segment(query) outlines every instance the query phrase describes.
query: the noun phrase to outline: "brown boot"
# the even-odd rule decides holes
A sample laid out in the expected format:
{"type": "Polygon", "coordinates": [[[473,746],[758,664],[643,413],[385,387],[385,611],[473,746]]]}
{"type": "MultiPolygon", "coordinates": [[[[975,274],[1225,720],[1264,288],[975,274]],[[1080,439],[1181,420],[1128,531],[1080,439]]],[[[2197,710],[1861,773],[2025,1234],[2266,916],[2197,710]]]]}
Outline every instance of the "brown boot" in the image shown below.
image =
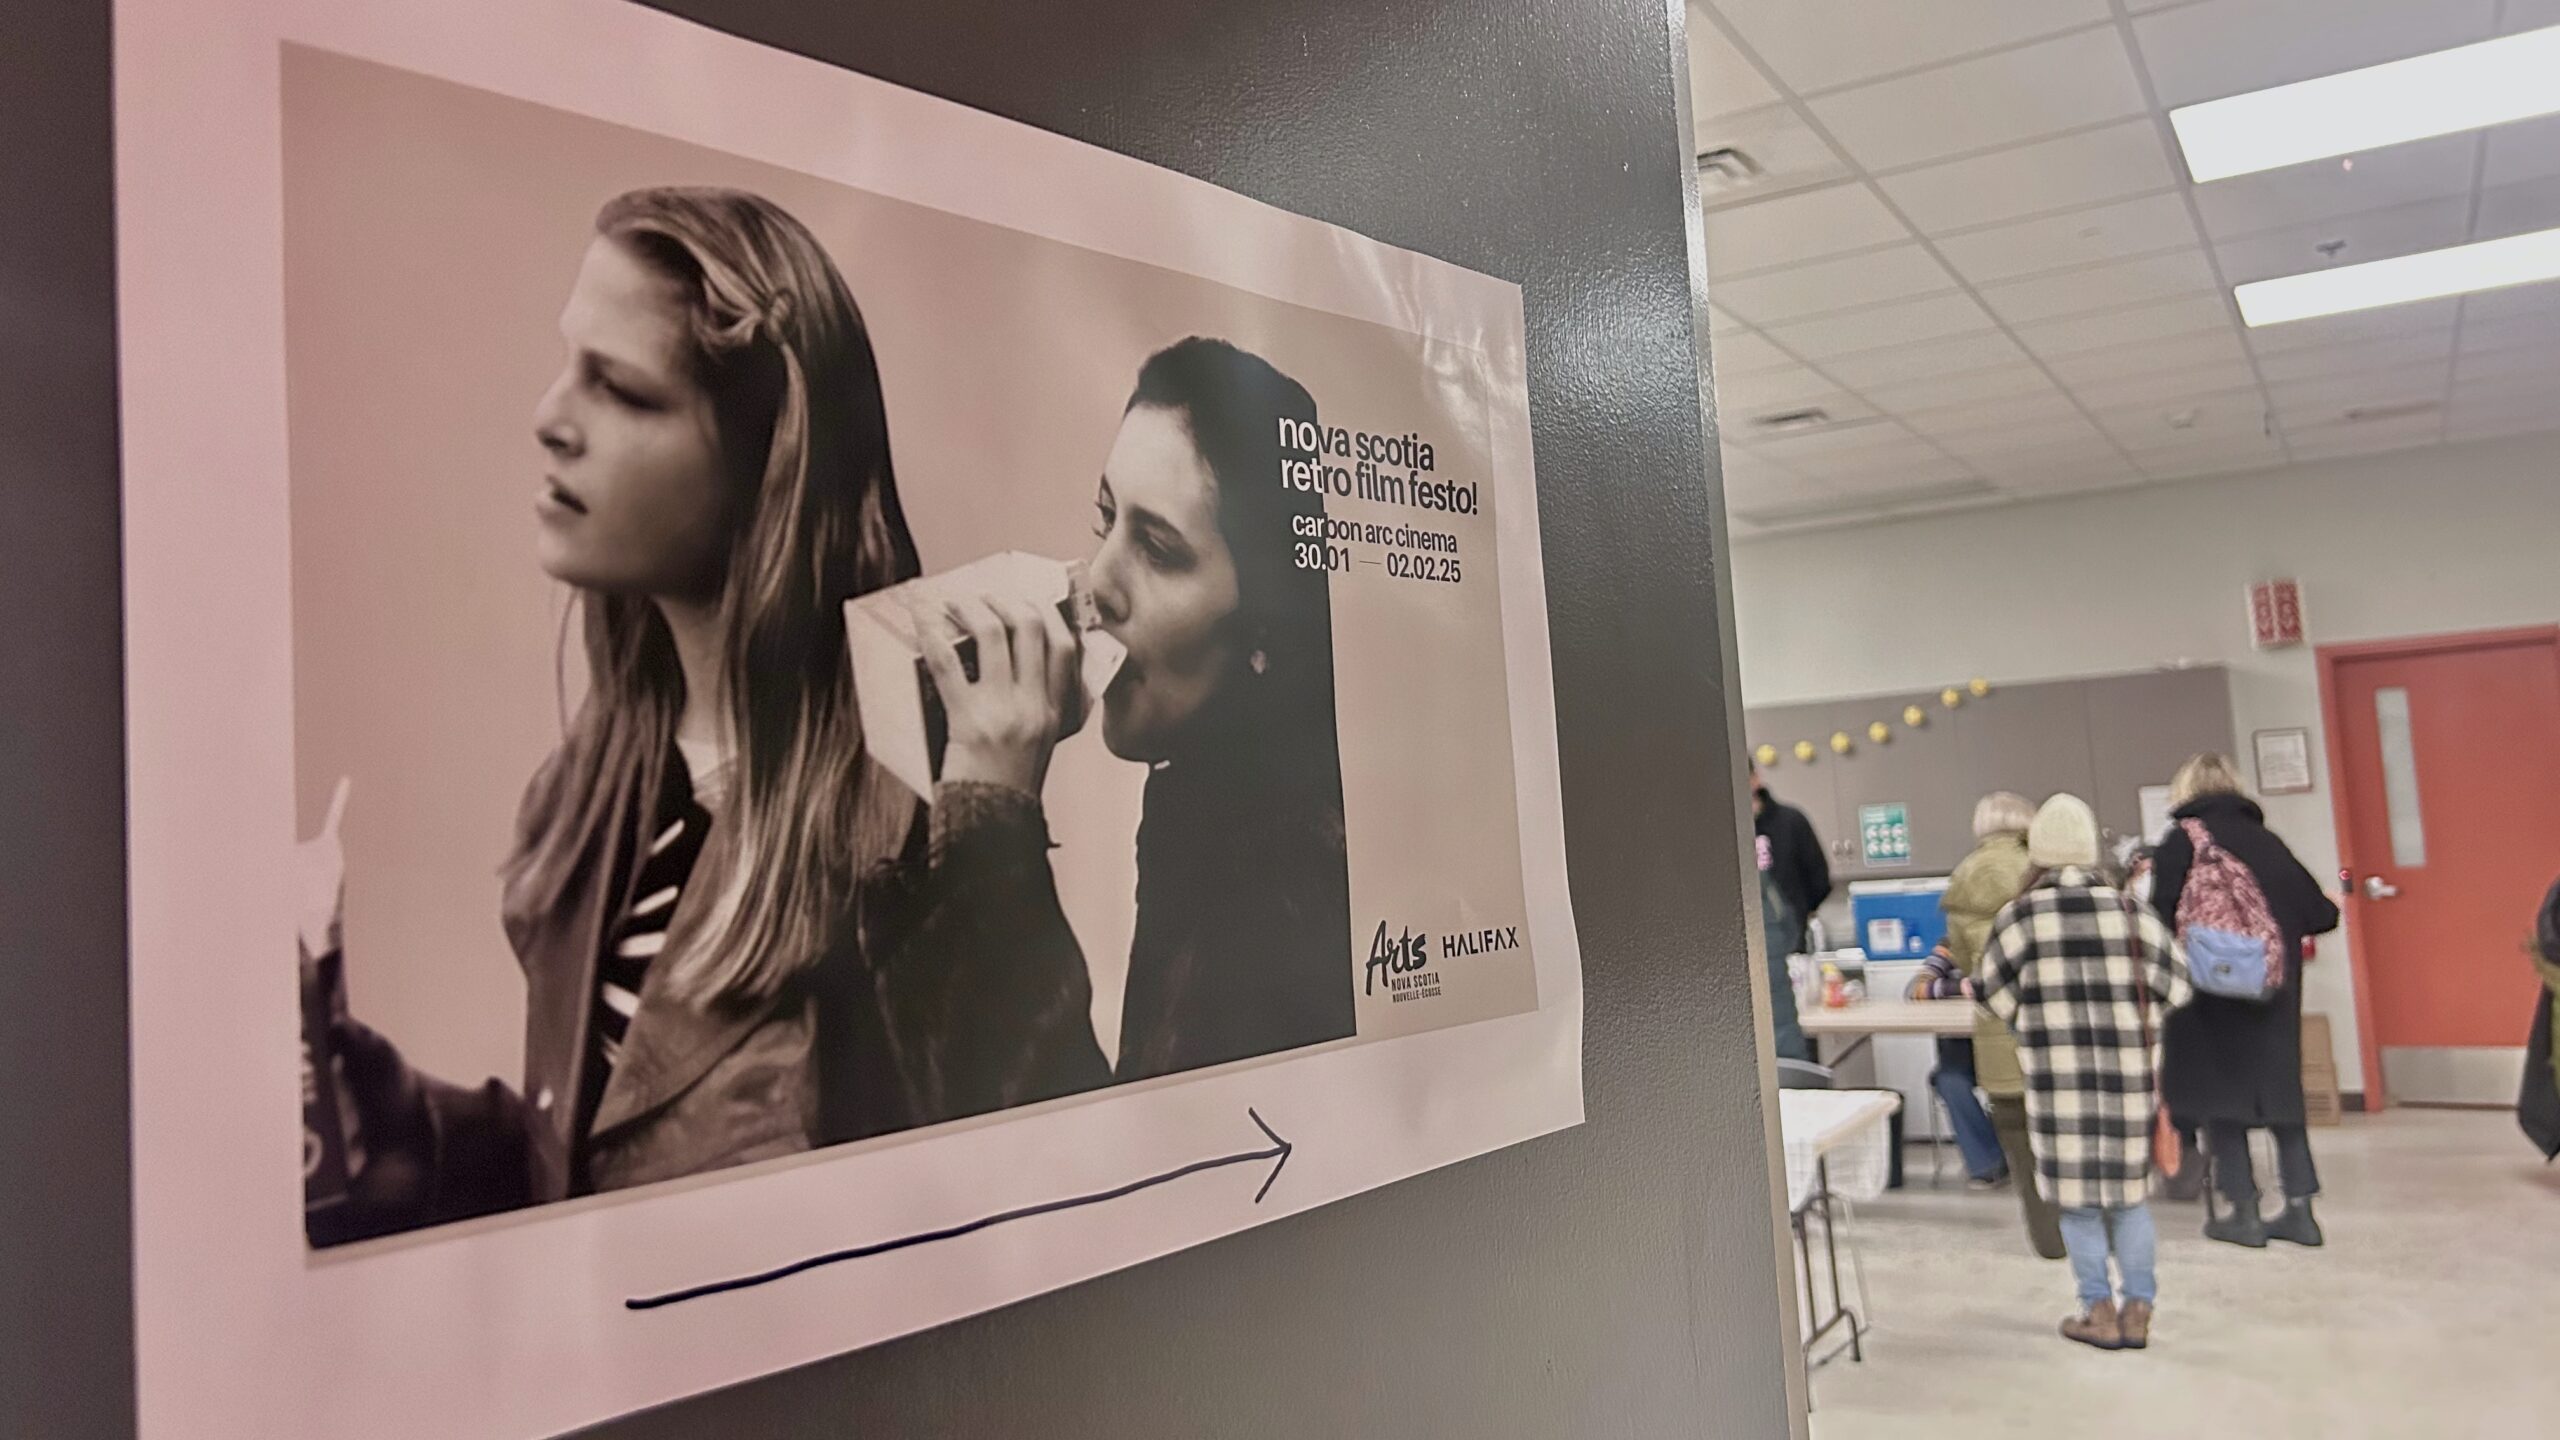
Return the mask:
{"type": "Polygon", "coordinates": [[[2137,1350],[2147,1348],[2149,1330],[2153,1314],[2152,1303],[2138,1300],[2128,1300],[2122,1308],[2119,1321],[2122,1348],[2137,1350]]]}
{"type": "Polygon", "coordinates": [[[2065,1319],[2060,1326],[2060,1333],[2066,1339],[2110,1351],[2123,1348],[2124,1340],[2115,1306],[2111,1299],[2102,1299],[2089,1306],[2081,1315],[2065,1319]]]}

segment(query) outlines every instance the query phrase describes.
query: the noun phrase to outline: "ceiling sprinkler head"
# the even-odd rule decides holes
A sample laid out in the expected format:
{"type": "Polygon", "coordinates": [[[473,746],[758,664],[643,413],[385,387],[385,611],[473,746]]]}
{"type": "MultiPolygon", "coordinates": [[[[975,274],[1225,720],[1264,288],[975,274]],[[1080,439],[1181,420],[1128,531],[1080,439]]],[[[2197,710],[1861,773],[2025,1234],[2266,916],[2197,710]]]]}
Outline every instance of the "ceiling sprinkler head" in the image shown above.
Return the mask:
{"type": "Polygon", "coordinates": [[[2348,242],[2342,238],[2334,238],[2315,243],[2314,250],[2326,260],[2335,260],[2347,247],[2348,242]]]}

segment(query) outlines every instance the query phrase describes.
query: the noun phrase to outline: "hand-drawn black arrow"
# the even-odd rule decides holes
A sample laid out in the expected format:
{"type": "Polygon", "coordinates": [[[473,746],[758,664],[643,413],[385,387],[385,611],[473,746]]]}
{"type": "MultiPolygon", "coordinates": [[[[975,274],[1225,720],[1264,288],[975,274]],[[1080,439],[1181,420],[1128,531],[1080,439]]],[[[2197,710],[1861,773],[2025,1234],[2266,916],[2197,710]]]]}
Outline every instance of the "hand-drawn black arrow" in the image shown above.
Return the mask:
{"type": "Polygon", "coordinates": [[[1258,1205],[1268,1193],[1295,1148],[1249,1107],[1248,1116],[1272,1143],[1269,1147],[1200,1160],[1103,1191],[1030,1205],[939,1229],[817,1255],[756,1274],[709,1282],[662,1294],[625,1299],[626,1309],[637,1311],[654,1309],[708,1296],[760,1286],[822,1267],[956,1238],[1026,1218],[1115,1200],[1206,1171],[1268,1159],[1276,1162],[1253,1199],[1258,1205]]]}

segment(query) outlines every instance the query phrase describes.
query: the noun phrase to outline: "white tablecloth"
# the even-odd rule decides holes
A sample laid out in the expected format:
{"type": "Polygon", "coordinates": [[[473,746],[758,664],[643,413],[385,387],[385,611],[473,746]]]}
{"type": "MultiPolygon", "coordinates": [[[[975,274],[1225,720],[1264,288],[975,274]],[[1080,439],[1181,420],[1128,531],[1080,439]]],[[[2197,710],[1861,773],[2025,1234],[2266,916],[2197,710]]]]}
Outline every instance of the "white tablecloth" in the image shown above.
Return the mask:
{"type": "Polygon", "coordinates": [[[1853,1199],[1872,1199],[1883,1194],[1890,1172],[1890,1116],[1901,1107],[1901,1095],[1890,1090],[1782,1090],[1779,1094],[1781,1127],[1785,1151],[1788,1204],[1791,1213],[1801,1208],[1817,1189],[1817,1163],[1827,1161],[1828,1181],[1833,1194],[1853,1199]]]}

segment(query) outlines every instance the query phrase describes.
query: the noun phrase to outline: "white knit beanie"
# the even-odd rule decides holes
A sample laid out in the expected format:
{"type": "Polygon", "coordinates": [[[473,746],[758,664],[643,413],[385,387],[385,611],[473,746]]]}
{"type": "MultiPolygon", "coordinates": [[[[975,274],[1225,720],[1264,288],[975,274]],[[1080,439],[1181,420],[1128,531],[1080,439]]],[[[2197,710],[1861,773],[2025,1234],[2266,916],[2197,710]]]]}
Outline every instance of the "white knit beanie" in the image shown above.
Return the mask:
{"type": "Polygon", "coordinates": [[[2072,866],[2094,869],[2099,859],[2098,829],[2093,812],[2087,802],[2066,792],[2051,796],[2037,812],[2027,835],[2030,863],[2048,869],[2072,866]]]}

